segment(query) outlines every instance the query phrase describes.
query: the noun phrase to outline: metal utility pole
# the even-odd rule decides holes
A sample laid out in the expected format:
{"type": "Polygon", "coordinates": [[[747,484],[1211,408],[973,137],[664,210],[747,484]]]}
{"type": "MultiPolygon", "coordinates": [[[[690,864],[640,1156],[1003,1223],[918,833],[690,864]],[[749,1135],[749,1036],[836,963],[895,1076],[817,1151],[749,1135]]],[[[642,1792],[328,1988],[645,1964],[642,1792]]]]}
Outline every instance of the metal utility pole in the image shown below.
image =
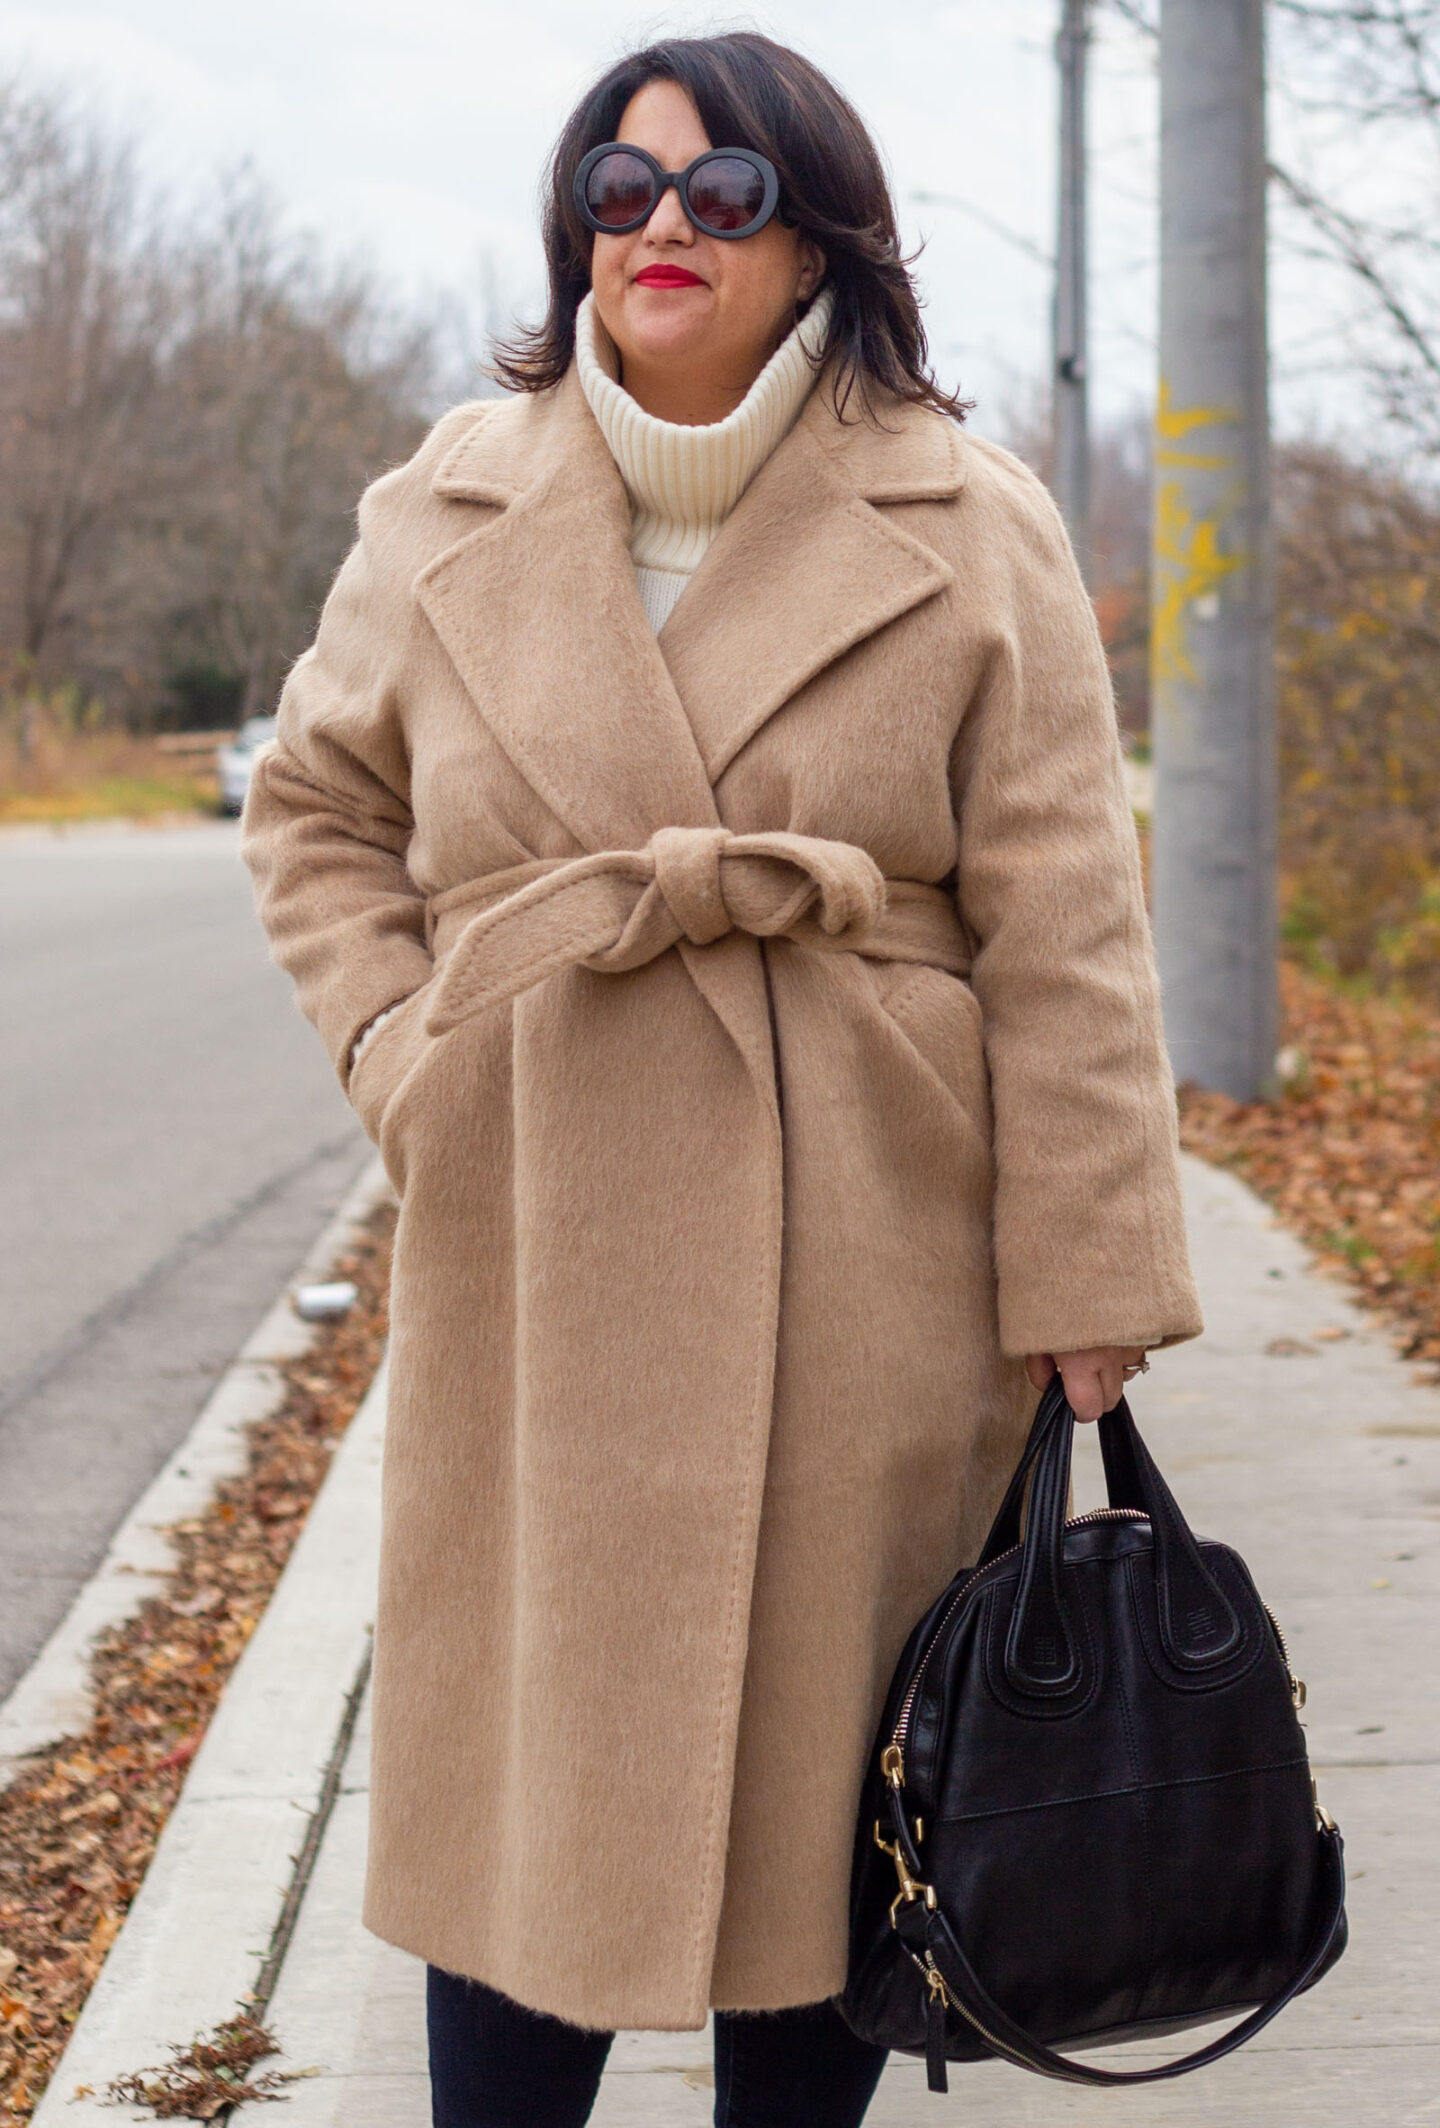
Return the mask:
{"type": "Polygon", "coordinates": [[[1060,131],[1058,232],[1053,320],[1053,417],[1056,494],[1082,570],[1088,581],[1090,568],[1090,459],[1087,368],[1086,159],[1086,72],[1089,38],[1089,0],[1062,0],[1062,21],[1055,45],[1060,74],[1060,131]]]}
{"type": "Polygon", "coordinates": [[[1154,909],[1169,1045],[1177,1078],[1252,1100],[1272,1089],[1278,1036],[1275,734],[1266,311],[1266,180],[1263,0],[1161,0],[1161,361],[1156,433],[1152,569],[1152,726],[1155,760],[1154,909]]]}

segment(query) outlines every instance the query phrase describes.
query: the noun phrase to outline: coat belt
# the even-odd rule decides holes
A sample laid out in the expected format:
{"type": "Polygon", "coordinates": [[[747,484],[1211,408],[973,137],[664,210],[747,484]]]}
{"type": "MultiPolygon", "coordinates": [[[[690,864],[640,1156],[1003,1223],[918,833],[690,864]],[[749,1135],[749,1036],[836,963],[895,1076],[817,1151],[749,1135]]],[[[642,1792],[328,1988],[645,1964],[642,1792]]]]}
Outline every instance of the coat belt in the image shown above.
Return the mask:
{"type": "Polygon", "coordinates": [[[969,944],[951,895],[926,882],[887,879],[867,852],[849,843],[790,833],[732,834],[725,827],[658,829],[643,849],[539,861],[492,874],[441,893],[429,902],[430,943],[441,969],[425,1025],[435,1035],[575,964],[610,974],[636,969],[681,942],[703,947],[736,930],[761,938],[782,936],[812,949],[927,964],[963,976],[970,966],[969,944]]]}

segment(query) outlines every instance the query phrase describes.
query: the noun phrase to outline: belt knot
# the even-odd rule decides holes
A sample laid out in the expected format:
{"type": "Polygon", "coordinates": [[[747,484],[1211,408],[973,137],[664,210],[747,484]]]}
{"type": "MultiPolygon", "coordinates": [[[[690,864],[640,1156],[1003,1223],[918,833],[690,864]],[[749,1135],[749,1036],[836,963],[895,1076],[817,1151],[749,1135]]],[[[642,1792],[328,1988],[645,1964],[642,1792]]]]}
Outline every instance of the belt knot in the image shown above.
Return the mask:
{"type": "Polygon", "coordinates": [[[953,902],[939,887],[912,881],[888,882],[871,856],[854,844],[788,832],[737,834],[716,826],[659,828],[642,848],[594,853],[451,889],[438,898],[436,953],[442,966],[425,1025],[432,1034],[442,1033],[470,1014],[519,995],[551,975],[577,965],[609,975],[636,970],[676,945],[705,947],[738,930],[757,938],[787,937],[810,948],[921,962],[962,972],[969,956],[953,902]]]}
{"type": "Polygon", "coordinates": [[[722,878],[722,855],[732,836],[723,828],[668,828],[655,832],[649,846],[654,861],[656,885],[683,937],[696,946],[712,943],[733,928],[734,922],[725,900],[722,878]]]}
{"type": "Polygon", "coordinates": [[[654,833],[647,849],[654,865],[654,882],[681,937],[696,946],[710,944],[736,927],[762,937],[787,932],[803,915],[812,914],[827,937],[860,936],[872,929],[885,911],[886,891],[884,876],[869,854],[852,844],[781,832],[739,836],[722,827],[692,828],[668,827],[654,833]]]}

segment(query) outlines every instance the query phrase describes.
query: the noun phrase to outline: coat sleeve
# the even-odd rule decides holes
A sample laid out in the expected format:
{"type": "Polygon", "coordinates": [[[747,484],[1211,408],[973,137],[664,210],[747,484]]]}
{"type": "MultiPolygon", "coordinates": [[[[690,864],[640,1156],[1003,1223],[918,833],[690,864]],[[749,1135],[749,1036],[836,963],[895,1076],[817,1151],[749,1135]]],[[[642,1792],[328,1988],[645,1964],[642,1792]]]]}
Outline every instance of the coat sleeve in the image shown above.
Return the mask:
{"type": "Polygon", "coordinates": [[[277,738],[257,759],[244,814],[241,849],[254,881],[258,909],[274,957],[295,981],[298,1004],[320,1033],[342,1082],[348,1086],[352,1044],[374,1015],[417,991],[434,972],[425,934],[425,901],[406,868],[413,828],[403,682],[419,621],[411,590],[406,518],[417,494],[427,494],[431,463],[444,447],[454,416],[443,422],[411,465],[376,482],[360,505],[359,536],[327,598],[316,641],[292,669],[280,701],[277,738]]]}
{"type": "Polygon", "coordinates": [[[982,1010],[993,1103],[995,1166],[994,1230],[1001,1343],[1008,1356],[1113,1345],[1163,1346],[1196,1335],[1202,1327],[1181,1210],[1177,1113],[1132,811],[1125,788],[1111,684],[1095,618],[1056,508],[1038,481],[1007,454],[979,445],[977,475],[968,493],[1000,582],[997,622],[981,683],[961,727],[953,760],[960,910],[976,944],[971,981],[982,1010]]]}

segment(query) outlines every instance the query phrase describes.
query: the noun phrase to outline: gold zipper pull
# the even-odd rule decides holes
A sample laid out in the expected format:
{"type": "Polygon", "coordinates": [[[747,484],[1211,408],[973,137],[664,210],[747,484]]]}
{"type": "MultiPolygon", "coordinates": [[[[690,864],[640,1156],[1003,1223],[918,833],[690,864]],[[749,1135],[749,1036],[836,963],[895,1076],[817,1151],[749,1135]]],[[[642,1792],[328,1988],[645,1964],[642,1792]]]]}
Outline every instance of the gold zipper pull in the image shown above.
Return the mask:
{"type": "Polygon", "coordinates": [[[926,2018],[926,2045],[927,2083],[930,2091],[940,2093],[948,2091],[945,2018],[947,1996],[944,1981],[935,1966],[932,1956],[927,1953],[925,1972],[929,1993],[926,2018]]]}
{"type": "Polygon", "coordinates": [[[893,1741],[883,1751],[881,1759],[881,1769],[884,1776],[891,1786],[897,1789],[904,1785],[904,1769],[903,1754],[900,1746],[893,1741]]]}

